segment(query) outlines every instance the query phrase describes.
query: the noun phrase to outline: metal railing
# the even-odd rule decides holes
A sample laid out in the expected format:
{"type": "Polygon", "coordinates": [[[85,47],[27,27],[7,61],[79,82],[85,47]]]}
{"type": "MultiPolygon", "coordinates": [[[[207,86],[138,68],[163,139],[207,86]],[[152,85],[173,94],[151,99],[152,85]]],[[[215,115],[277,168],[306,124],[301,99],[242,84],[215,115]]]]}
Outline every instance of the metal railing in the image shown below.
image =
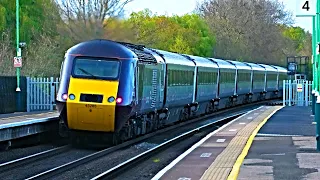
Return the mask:
{"type": "Polygon", "coordinates": [[[59,79],[51,77],[52,78],[33,78],[27,77],[27,112],[35,111],[54,110],[55,108],[55,99],[57,92],[59,83],[59,79]]]}
{"type": "Polygon", "coordinates": [[[312,91],[312,85],[313,81],[303,80],[284,80],[283,83],[283,105],[290,106],[295,106],[293,105],[302,106],[308,106],[312,105],[312,99],[311,95],[312,91]]]}

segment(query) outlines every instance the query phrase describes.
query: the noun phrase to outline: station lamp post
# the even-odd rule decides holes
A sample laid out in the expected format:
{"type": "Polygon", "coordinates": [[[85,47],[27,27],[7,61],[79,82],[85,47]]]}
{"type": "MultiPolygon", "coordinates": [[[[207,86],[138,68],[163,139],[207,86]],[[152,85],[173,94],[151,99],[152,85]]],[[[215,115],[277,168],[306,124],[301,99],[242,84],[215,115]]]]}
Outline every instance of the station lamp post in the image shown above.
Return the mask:
{"type": "Polygon", "coordinates": [[[15,58],[14,56],[14,66],[16,69],[17,82],[16,93],[17,97],[16,95],[17,102],[16,100],[17,108],[17,110],[20,111],[22,110],[21,105],[21,96],[20,79],[20,72],[22,65],[21,48],[22,46],[23,48],[26,44],[22,42],[23,43],[20,43],[19,34],[19,0],[16,0],[16,51],[17,53],[15,58]]]}

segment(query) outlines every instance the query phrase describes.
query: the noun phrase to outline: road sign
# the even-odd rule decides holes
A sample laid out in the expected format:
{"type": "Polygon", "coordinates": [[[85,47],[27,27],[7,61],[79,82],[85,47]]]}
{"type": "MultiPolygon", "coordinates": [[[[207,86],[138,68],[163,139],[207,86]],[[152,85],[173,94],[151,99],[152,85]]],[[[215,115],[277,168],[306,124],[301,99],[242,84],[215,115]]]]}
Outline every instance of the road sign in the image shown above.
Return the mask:
{"type": "Polygon", "coordinates": [[[296,0],[296,16],[315,16],[316,14],[316,6],[317,0],[296,0]]]}
{"type": "Polygon", "coordinates": [[[303,85],[301,84],[297,84],[297,92],[302,92],[303,85]]]}
{"type": "Polygon", "coordinates": [[[22,67],[22,57],[14,57],[14,67],[22,67]]]}

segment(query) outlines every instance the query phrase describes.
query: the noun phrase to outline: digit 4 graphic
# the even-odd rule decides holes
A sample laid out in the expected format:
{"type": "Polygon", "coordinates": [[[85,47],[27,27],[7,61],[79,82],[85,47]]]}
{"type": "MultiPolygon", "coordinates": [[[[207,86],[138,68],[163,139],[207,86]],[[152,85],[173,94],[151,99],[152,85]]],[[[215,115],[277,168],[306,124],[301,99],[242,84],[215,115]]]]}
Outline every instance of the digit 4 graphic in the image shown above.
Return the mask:
{"type": "Polygon", "coordinates": [[[316,14],[316,4],[317,0],[296,0],[296,15],[299,16],[315,16],[316,14]]]}
{"type": "Polygon", "coordinates": [[[309,5],[309,1],[306,1],[302,8],[302,9],[306,9],[308,12],[310,8],[309,5]]]}

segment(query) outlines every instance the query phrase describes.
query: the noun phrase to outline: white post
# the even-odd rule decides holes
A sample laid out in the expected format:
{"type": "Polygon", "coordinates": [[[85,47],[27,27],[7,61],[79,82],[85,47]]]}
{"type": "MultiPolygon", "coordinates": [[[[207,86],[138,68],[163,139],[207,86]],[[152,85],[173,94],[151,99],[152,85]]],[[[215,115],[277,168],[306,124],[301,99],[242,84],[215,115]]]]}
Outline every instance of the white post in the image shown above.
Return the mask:
{"type": "Polygon", "coordinates": [[[54,78],[52,77],[50,77],[50,110],[52,111],[53,110],[54,96],[54,78]]]}
{"type": "Polygon", "coordinates": [[[43,80],[42,76],[39,80],[39,85],[38,88],[39,86],[40,99],[39,97],[40,110],[43,110],[43,80]]]}
{"type": "Polygon", "coordinates": [[[37,99],[36,98],[36,78],[33,78],[32,80],[33,92],[32,90],[33,104],[32,102],[33,106],[32,104],[32,110],[35,110],[36,108],[37,99]]]}
{"type": "Polygon", "coordinates": [[[288,83],[289,89],[289,106],[291,106],[292,98],[292,89],[291,85],[292,87],[291,80],[287,81],[290,83],[288,83]]]}
{"type": "Polygon", "coordinates": [[[286,85],[285,87],[286,84],[284,79],[283,82],[283,106],[286,106],[286,85]]]}
{"type": "Polygon", "coordinates": [[[309,85],[309,81],[305,81],[304,86],[305,84],[305,106],[308,106],[309,100],[309,94],[308,91],[309,93],[308,87],[309,85]]]}
{"type": "Polygon", "coordinates": [[[49,78],[46,78],[46,110],[50,109],[50,82],[49,78]]]}
{"type": "Polygon", "coordinates": [[[26,78],[27,82],[27,112],[30,112],[30,77],[28,77],[26,78]]]}
{"type": "Polygon", "coordinates": [[[37,103],[36,101],[37,106],[36,107],[38,112],[40,108],[39,106],[40,102],[39,99],[40,101],[39,92],[39,77],[37,77],[36,80],[36,94],[37,92],[36,97],[37,103]]]}

